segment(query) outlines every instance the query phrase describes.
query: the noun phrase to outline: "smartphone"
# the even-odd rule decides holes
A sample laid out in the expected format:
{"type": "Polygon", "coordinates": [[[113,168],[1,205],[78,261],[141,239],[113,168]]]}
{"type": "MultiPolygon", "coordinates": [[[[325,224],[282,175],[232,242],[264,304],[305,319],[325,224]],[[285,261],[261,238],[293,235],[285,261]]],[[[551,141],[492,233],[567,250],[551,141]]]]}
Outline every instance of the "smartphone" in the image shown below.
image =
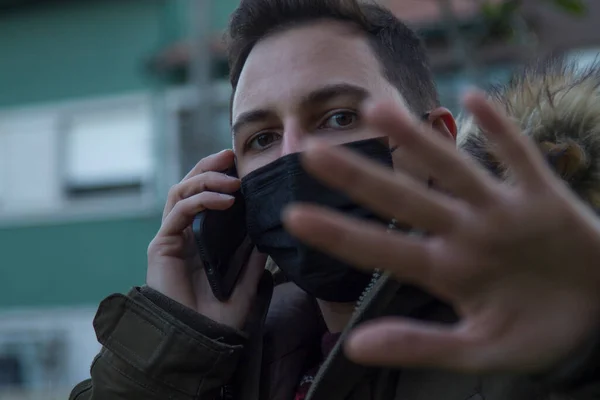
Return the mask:
{"type": "MultiPolygon", "coordinates": [[[[254,246],[247,233],[245,213],[245,202],[240,190],[233,194],[235,199],[234,203],[228,210],[205,210],[197,214],[193,221],[192,228],[195,240],[211,290],[218,300],[224,302],[229,299],[237,283],[241,273],[249,258],[254,246]]],[[[231,176],[237,176],[236,168],[224,172],[231,176]]]]}

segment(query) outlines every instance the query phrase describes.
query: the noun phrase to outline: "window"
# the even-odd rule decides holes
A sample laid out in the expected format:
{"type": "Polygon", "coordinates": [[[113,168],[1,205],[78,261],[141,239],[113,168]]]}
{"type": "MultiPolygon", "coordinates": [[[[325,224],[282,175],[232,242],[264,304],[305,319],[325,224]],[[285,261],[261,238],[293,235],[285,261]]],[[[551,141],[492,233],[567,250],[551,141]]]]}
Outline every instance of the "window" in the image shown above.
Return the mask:
{"type": "Polygon", "coordinates": [[[15,389],[24,390],[24,395],[29,393],[30,398],[64,398],[75,384],[89,377],[89,368],[94,357],[100,349],[92,324],[96,310],[92,308],[69,307],[68,309],[61,309],[44,307],[40,309],[16,310],[0,313],[0,399],[10,398],[11,392],[15,389]]]}
{"type": "Polygon", "coordinates": [[[58,386],[66,380],[66,356],[66,344],[64,339],[65,333],[60,331],[52,332],[39,332],[22,330],[0,334],[0,389],[44,389],[49,382],[58,386]]]}
{"type": "Polygon", "coordinates": [[[60,219],[71,216],[99,215],[109,213],[156,212],[156,170],[154,124],[150,98],[145,95],[131,95],[22,108],[18,109],[0,110],[0,218],[1,222],[26,220],[30,217],[60,219]]]}
{"type": "Polygon", "coordinates": [[[21,360],[16,355],[12,354],[10,355],[6,354],[4,355],[0,355],[0,388],[6,387],[7,388],[21,388],[24,386],[23,367],[21,360]]]}
{"type": "Polygon", "coordinates": [[[145,182],[151,179],[152,171],[152,146],[151,123],[148,110],[141,105],[121,108],[103,109],[73,114],[68,120],[64,134],[64,152],[63,177],[66,192],[69,196],[91,194],[102,192],[139,191],[145,182]]]}

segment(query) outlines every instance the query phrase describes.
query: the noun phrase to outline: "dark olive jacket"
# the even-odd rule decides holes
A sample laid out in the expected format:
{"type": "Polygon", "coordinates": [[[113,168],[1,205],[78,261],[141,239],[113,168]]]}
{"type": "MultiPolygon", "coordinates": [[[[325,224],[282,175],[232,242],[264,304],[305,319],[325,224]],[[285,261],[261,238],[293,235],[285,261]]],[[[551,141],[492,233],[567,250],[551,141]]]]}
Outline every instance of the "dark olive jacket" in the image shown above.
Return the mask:
{"type": "MultiPolygon", "coordinates": [[[[103,348],[92,363],[91,378],[77,385],[70,396],[71,400],[199,400],[232,399],[255,400],[292,400],[298,384],[310,361],[314,361],[315,347],[325,329],[315,302],[293,284],[285,283],[274,287],[266,273],[259,287],[259,296],[246,330],[250,335],[220,325],[146,287],[133,289],[128,295],[114,294],[101,302],[94,323],[97,336],[103,348]]],[[[354,364],[345,357],[340,347],[349,329],[360,322],[385,315],[398,315],[442,322],[453,322],[457,318],[450,308],[416,289],[402,285],[384,275],[374,286],[356,312],[348,328],[319,371],[308,396],[310,400],[467,400],[517,400],[568,399],[583,400],[600,399],[600,368],[597,355],[598,346],[591,341],[590,346],[542,377],[465,375],[441,370],[370,368],[354,364]]]]}

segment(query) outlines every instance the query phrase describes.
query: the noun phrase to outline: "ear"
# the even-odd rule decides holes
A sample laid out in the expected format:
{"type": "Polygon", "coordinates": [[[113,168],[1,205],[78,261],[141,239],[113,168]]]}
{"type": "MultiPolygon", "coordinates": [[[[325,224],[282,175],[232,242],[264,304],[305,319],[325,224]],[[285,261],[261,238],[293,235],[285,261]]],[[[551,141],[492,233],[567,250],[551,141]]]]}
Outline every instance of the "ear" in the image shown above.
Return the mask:
{"type": "Polygon", "coordinates": [[[446,108],[442,107],[438,107],[428,113],[428,121],[435,130],[439,132],[445,137],[456,142],[457,128],[456,122],[451,112],[446,108]]]}

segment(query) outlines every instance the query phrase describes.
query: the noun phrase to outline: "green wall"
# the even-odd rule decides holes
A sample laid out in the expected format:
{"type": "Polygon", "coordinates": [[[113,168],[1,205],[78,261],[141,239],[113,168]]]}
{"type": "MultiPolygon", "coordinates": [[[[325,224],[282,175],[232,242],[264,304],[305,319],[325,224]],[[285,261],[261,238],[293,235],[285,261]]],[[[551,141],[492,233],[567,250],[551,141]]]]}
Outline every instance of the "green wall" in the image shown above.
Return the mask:
{"type": "Polygon", "coordinates": [[[227,25],[229,20],[230,14],[232,13],[239,2],[239,0],[217,0],[213,2],[211,11],[214,15],[212,19],[212,28],[216,30],[224,29],[227,25]]]}
{"type": "MultiPolygon", "coordinates": [[[[145,70],[145,63],[164,43],[169,14],[165,5],[168,0],[89,0],[85,1],[41,2],[0,14],[0,108],[35,103],[50,103],[67,99],[87,98],[153,89],[153,83],[145,70]]],[[[127,291],[131,286],[143,284],[145,277],[147,245],[161,224],[158,212],[155,217],[115,219],[0,229],[0,308],[84,304],[96,304],[110,293],[127,291]]]]}
{"type": "Polygon", "coordinates": [[[144,62],[161,46],[161,31],[164,27],[164,0],[115,0],[89,1],[43,3],[0,14],[0,107],[25,103],[44,102],[70,98],[94,96],[141,90],[149,85],[149,78],[144,69],[144,62]]]}
{"type": "Polygon", "coordinates": [[[127,291],[131,286],[144,284],[145,278],[147,246],[160,225],[160,217],[152,217],[88,222],[20,228],[0,229],[0,308],[19,306],[87,304],[94,305],[111,293],[127,291]]]}
{"type": "MultiPolygon", "coordinates": [[[[178,27],[170,26],[170,33],[174,35],[173,39],[177,39],[186,34],[190,33],[189,27],[184,25],[187,25],[193,17],[188,14],[194,0],[170,0],[166,3],[171,22],[179,23],[178,27]]],[[[239,4],[239,0],[201,0],[204,1],[210,1],[210,13],[212,14],[210,19],[211,29],[216,32],[224,31],[228,23],[230,15],[235,8],[239,4]]]]}
{"type": "MultiPolygon", "coordinates": [[[[145,64],[155,52],[169,43],[181,38],[188,30],[186,26],[188,0],[88,0],[84,1],[41,2],[0,14],[0,108],[36,103],[48,103],[68,99],[86,98],[141,90],[160,89],[145,70],[145,64]]],[[[145,278],[147,245],[160,226],[160,215],[154,217],[116,219],[0,229],[0,308],[86,304],[94,305],[110,293],[127,291],[131,286],[143,284],[145,278]]],[[[230,13],[237,4],[237,0],[213,0],[213,29],[223,30],[230,13]]]]}

